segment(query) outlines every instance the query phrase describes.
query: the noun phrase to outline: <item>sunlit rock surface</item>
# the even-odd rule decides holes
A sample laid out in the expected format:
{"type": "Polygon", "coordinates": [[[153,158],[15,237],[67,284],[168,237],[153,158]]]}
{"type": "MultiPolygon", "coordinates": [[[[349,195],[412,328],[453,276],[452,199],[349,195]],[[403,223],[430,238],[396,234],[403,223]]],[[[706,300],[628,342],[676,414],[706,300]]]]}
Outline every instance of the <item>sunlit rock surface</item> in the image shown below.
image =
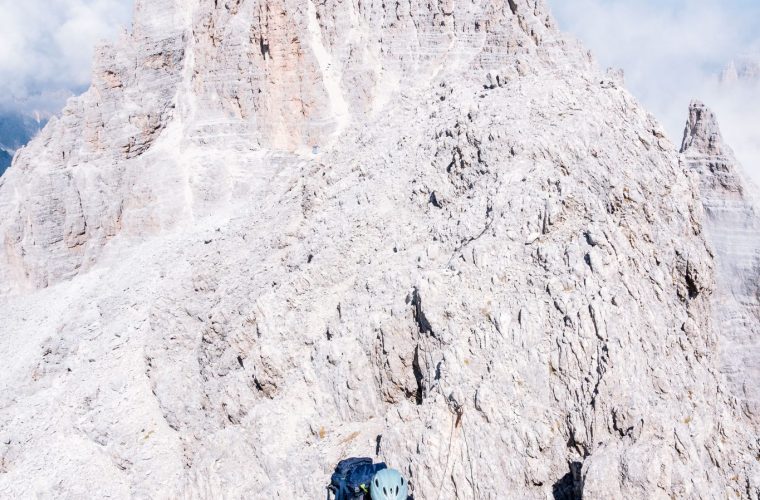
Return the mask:
{"type": "Polygon", "coordinates": [[[622,88],[621,78],[596,71],[586,51],[559,33],[542,1],[525,0],[460,2],[298,1],[138,1],[132,33],[98,53],[93,86],[23,150],[0,182],[1,286],[0,497],[321,498],[335,462],[349,455],[377,456],[408,476],[416,498],[756,498],[760,486],[756,414],[747,413],[721,373],[720,336],[713,319],[716,262],[706,239],[699,183],[656,121],[622,88]]]}

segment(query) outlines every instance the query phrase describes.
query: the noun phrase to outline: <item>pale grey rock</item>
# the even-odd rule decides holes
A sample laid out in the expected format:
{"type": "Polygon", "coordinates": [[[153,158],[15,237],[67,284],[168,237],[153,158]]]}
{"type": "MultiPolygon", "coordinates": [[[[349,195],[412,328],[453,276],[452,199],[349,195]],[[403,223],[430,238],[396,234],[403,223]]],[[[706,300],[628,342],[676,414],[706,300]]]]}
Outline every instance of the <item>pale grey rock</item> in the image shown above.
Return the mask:
{"type": "Polygon", "coordinates": [[[684,164],[699,175],[701,195],[705,211],[705,230],[714,249],[717,266],[717,288],[713,296],[713,313],[720,342],[721,365],[733,392],[743,400],[746,412],[756,418],[760,413],[760,218],[757,187],[745,177],[731,150],[724,142],[714,113],[701,102],[695,101],[691,104],[681,149],[684,164]]]}
{"type": "Polygon", "coordinates": [[[409,476],[416,498],[626,498],[759,496],[757,424],[725,386],[712,312],[715,262],[702,232],[704,215],[697,183],[660,127],[619,84],[609,85],[582,48],[562,37],[542,1],[403,3],[221,0],[217,2],[139,1],[132,35],[100,51],[92,88],[24,150],[0,183],[2,315],[0,390],[0,497],[57,497],[320,498],[336,461],[350,455],[376,455],[409,476]]]}

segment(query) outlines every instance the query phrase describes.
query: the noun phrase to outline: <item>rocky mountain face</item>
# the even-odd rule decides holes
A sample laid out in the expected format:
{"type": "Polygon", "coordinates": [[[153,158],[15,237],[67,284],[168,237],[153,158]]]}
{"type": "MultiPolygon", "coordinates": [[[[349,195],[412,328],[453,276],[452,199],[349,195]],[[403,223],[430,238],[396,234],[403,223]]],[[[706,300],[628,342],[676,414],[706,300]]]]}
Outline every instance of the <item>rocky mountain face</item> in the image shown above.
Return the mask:
{"type": "Polygon", "coordinates": [[[320,498],[336,461],[351,455],[376,456],[408,476],[415,498],[757,498],[760,493],[758,418],[734,392],[741,373],[726,382],[723,339],[732,337],[715,323],[714,306],[724,288],[700,191],[702,183],[657,123],[613,77],[601,76],[584,50],[559,32],[542,0],[412,2],[276,0],[140,0],[131,34],[99,52],[92,88],[49,124],[0,180],[0,305],[4,321],[0,338],[0,494],[5,497],[51,496],[320,498]]]}
{"type": "Polygon", "coordinates": [[[717,287],[712,297],[716,331],[720,337],[719,341],[722,368],[734,393],[743,401],[745,413],[755,418],[760,414],[760,314],[760,216],[758,209],[760,200],[756,187],[744,177],[730,148],[724,144],[714,113],[702,103],[696,101],[692,103],[681,149],[685,165],[699,175],[701,196],[705,212],[705,228],[714,251],[717,268],[716,277],[717,287]]]}

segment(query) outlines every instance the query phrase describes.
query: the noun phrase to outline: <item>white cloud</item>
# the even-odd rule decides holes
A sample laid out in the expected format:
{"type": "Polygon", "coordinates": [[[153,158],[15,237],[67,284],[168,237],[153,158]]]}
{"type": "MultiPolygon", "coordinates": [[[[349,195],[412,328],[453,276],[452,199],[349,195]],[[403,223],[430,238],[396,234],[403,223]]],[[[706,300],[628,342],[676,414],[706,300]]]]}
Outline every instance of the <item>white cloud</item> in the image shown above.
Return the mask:
{"type": "Polygon", "coordinates": [[[760,179],[760,83],[746,83],[729,87],[719,85],[717,79],[723,67],[734,57],[760,49],[760,3],[755,0],[728,0],[721,2],[708,0],[548,0],[561,27],[578,37],[590,48],[602,65],[619,67],[625,69],[627,86],[665,125],[675,143],[680,143],[689,101],[694,98],[702,100],[716,111],[727,142],[735,149],[740,160],[756,180],[760,179]]]}
{"type": "Polygon", "coordinates": [[[100,40],[113,38],[122,26],[128,26],[132,11],[132,0],[0,0],[0,100],[0,107],[29,111],[33,108],[40,108],[44,111],[57,111],[64,97],[87,86],[90,80],[90,72],[93,48],[100,40]]]}

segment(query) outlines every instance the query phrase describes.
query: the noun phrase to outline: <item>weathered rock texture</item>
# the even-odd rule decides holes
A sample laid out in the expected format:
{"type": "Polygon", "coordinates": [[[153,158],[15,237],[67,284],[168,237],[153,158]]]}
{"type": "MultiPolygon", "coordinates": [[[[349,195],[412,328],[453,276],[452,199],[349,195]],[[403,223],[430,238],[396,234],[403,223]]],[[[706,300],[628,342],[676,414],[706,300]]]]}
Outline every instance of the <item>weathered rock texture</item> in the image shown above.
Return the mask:
{"type": "Polygon", "coordinates": [[[665,498],[759,496],[757,416],[747,414],[725,385],[712,313],[715,263],[702,231],[704,216],[697,183],[659,126],[613,78],[601,76],[584,51],[559,33],[541,0],[452,2],[155,0],[138,2],[133,33],[99,53],[93,86],[20,155],[0,183],[2,310],[0,401],[0,496],[40,496],[321,498],[334,463],[348,455],[377,455],[409,476],[416,498],[665,498]]]}
{"type": "Polygon", "coordinates": [[[756,188],[744,177],[730,148],[724,144],[715,115],[704,104],[695,101],[691,105],[681,150],[686,166],[699,174],[701,195],[705,212],[705,228],[715,252],[717,288],[713,294],[715,328],[719,335],[722,367],[736,395],[744,401],[745,411],[756,420],[760,415],[760,215],[756,188]]]}

